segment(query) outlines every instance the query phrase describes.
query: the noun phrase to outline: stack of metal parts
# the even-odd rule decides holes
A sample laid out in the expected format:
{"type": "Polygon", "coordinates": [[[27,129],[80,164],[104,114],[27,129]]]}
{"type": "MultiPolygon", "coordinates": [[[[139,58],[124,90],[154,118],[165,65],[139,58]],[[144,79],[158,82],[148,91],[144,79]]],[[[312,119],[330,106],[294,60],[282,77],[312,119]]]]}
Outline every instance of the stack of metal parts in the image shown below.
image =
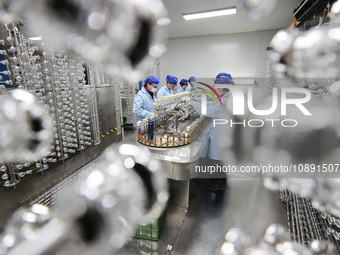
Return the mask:
{"type": "Polygon", "coordinates": [[[327,225],[326,234],[328,238],[333,240],[338,246],[339,248],[340,232],[340,219],[331,215],[326,213],[327,212],[322,212],[321,215],[322,218],[326,224],[327,225]]]}
{"type": "MultiPolygon", "coordinates": [[[[8,144],[3,144],[11,155],[3,154],[1,166],[3,185],[7,187],[16,185],[22,177],[35,171],[40,172],[49,168],[49,164],[68,158],[70,154],[83,149],[87,146],[100,143],[100,132],[96,94],[94,90],[100,81],[91,69],[90,74],[91,84],[85,87],[85,78],[84,61],[78,57],[69,56],[62,49],[53,47],[46,43],[42,43],[43,55],[39,55],[38,47],[33,45],[32,41],[25,37],[16,24],[6,25],[9,35],[7,39],[10,45],[7,54],[8,59],[2,62],[7,68],[11,84],[25,90],[36,96],[37,100],[31,100],[21,111],[27,111],[34,106],[41,104],[44,111],[50,110],[50,116],[45,116],[43,120],[52,117],[51,124],[48,131],[54,131],[54,144],[47,149],[43,155],[30,156],[29,151],[10,150],[8,144]],[[87,98],[88,88],[90,89],[90,101],[87,98]]],[[[25,141],[17,141],[11,142],[12,146],[17,146],[25,141]]],[[[19,113],[7,112],[11,115],[19,120],[19,113]]],[[[27,120],[23,119],[18,125],[24,126],[27,120]]],[[[29,133],[28,129],[23,128],[21,133],[29,133]]],[[[6,105],[3,111],[12,111],[6,105]]],[[[5,137],[11,133],[2,132],[5,137]]],[[[37,121],[37,129],[47,127],[40,127],[37,121]]],[[[14,127],[7,126],[11,131],[14,127]]],[[[6,139],[4,139],[2,143],[6,143],[6,139]]]]}
{"type": "MultiPolygon", "coordinates": [[[[135,119],[135,117],[133,113],[133,103],[134,97],[136,93],[136,88],[135,90],[136,85],[135,84],[137,83],[130,82],[125,80],[123,83],[124,93],[124,95],[126,99],[126,108],[127,112],[123,114],[125,114],[130,116],[130,122],[132,122],[133,126],[136,126],[135,119]]],[[[126,115],[125,117],[127,117],[126,115]]]]}
{"type": "MultiPolygon", "coordinates": [[[[6,86],[10,86],[12,85],[12,81],[9,79],[9,75],[12,73],[10,72],[4,68],[2,67],[6,66],[6,60],[5,62],[7,55],[7,51],[3,49],[1,49],[0,52],[0,62],[2,69],[1,67],[0,76],[0,90],[2,90],[6,89],[6,86]]],[[[5,40],[0,40],[0,45],[4,45],[5,44],[5,40]]]]}
{"type": "MultiPolygon", "coordinates": [[[[1,51],[2,54],[8,54],[8,60],[1,60],[0,65],[7,65],[6,75],[11,76],[10,80],[3,81],[7,85],[19,86],[35,94],[48,105],[54,118],[55,144],[52,148],[51,158],[38,159],[34,170],[42,171],[48,168],[47,162],[66,158],[77,150],[81,150],[92,142],[99,144],[100,138],[99,120],[94,87],[105,83],[104,71],[109,77],[122,76],[129,80],[139,80],[142,69],[147,67],[151,57],[159,58],[166,49],[164,45],[165,36],[163,27],[169,23],[163,3],[158,0],[132,1],[116,1],[102,0],[98,2],[72,0],[61,2],[45,2],[37,0],[5,0],[0,2],[1,23],[5,24],[10,36],[6,39],[10,44],[8,51],[1,51]],[[100,66],[102,72],[98,73],[96,68],[90,68],[90,102],[85,102],[86,98],[80,95],[81,85],[85,83],[83,75],[78,75],[85,73],[80,59],[68,56],[70,52],[75,53],[79,56],[100,66]],[[24,37],[15,23],[22,25],[22,17],[28,17],[27,21],[31,29],[36,29],[35,33],[43,36],[48,43],[43,48],[43,56],[40,50],[32,41],[24,37]],[[91,130],[89,115],[91,115],[93,126],[91,130]]],[[[6,182],[7,186],[14,185],[18,180],[6,182]]],[[[128,94],[131,102],[132,95],[128,94]]],[[[94,65],[87,62],[87,66],[94,65]]]]}
{"type": "Polygon", "coordinates": [[[315,240],[332,242],[340,251],[340,233],[339,235],[340,220],[324,212],[321,212],[313,207],[310,199],[302,197],[291,192],[287,190],[283,190],[285,191],[280,191],[280,197],[285,205],[287,210],[288,221],[289,227],[290,237],[295,241],[307,245],[309,245],[315,240]]]}
{"type": "Polygon", "coordinates": [[[273,64],[271,59],[268,59],[267,62],[267,79],[266,92],[266,96],[270,95],[272,92],[273,88],[277,87],[277,85],[274,76],[273,77],[272,66],[273,64]]]}
{"type": "Polygon", "coordinates": [[[100,143],[100,126],[98,108],[96,91],[96,87],[102,85],[102,81],[103,79],[105,83],[105,75],[102,79],[101,77],[103,76],[103,71],[98,66],[93,64],[94,63],[88,63],[88,72],[90,76],[90,82],[89,80],[90,90],[90,100],[91,110],[90,114],[92,123],[93,131],[93,141],[96,146],[100,143]]]}
{"type": "Polygon", "coordinates": [[[42,103],[38,101],[36,97],[26,91],[20,89],[16,89],[9,93],[2,92],[0,99],[0,161],[0,167],[2,182],[7,187],[12,186],[19,182],[20,178],[33,172],[26,168],[28,163],[23,163],[35,158],[37,164],[41,164],[40,158],[46,158],[50,150],[50,145],[53,139],[53,125],[52,120],[42,103]],[[17,164],[8,164],[7,167],[3,161],[10,161],[10,160],[18,162],[17,164]]]}
{"type": "Polygon", "coordinates": [[[62,190],[56,200],[56,204],[50,210],[42,205],[36,204],[29,208],[20,208],[9,221],[0,239],[0,254],[14,255],[23,253],[28,254],[111,254],[116,250],[122,247],[132,234],[137,224],[149,222],[161,214],[168,199],[167,186],[167,180],[163,177],[162,168],[160,162],[151,158],[148,150],[130,143],[117,146],[111,146],[103,153],[103,161],[94,168],[81,174],[80,178],[67,188],[62,190]]]}
{"type": "Polygon", "coordinates": [[[153,75],[159,78],[160,81],[164,80],[163,79],[163,66],[160,62],[159,58],[158,57],[152,65],[151,70],[148,75],[145,76],[153,75]]]}
{"type": "Polygon", "coordinates": [[[115,78],[114,81],[115,99],[115,107],[116,121],[118,135],[122,133],[123,121],[122,111],[121,94],[121,89],[120,80],[119,78],[115,78]]]}
{"type": "MultiPolygon", "coordinates": [[[[164,28],[170,21],[166,16],[166,10],[161,0],[127,1],[120,0],[116,1],[104,0],[94,2],[77,0],[71,0],[60,2],[46,2],[38,0],[2,0],[0,4],[0,21],[4,24],[10,24],[7,29],[11,32],[8,40],[12,44],[8,52],[17,53],[10,61],[14,65],[18,62],[18,66],[13,66],[13,70],[18,74],[27,76],[34,75],[34,72],[22,72],[25,67],[31,68],[29,60],[34,64],[39,59],[39,55],[26,54],[25,50],[31,51],[35,54],[38,50],[37,46],[30,47],[31,42],[23,37],[13,23],[22,23],[22,17],[29,18],[24,21],[28,23],[29,31],[34,30],[34,34],[42,35],[47,42],[52,44],[49,48],[60,47],[61,56],[48,56],[57,63],[49,63],[49,68],[53,68],[57,65],[63,65],[62,69],[68,66],[67,59],[63,59],[64,54],[74,53],[88,61],[87,66],[91,66],[90,71],[91,96],[90,101],[91,105],[81,105],[82,110],[89,108],[93,125],[92,131],[94,136],[90,139],[89,129],[79,135],[80,140],[78,146],[75,141],[74,131],[78,132],[79,125],[71,121],[64,126],[72,128],[67,133],[73,136],[68,138],[68,147],[63,140],[59,146],[54,146],[60,150],[56,153],[59,158],[65,158],[77,148],[83,148],[89,141],[100,144],[100,135],[98,113],[94,87],[106,83],[104,73],[112,79],[116,79],[116,75],[130,81],[138,81],[142,73],[149,65],[153,58],[159,58],[166,50],[164,43],[166,36],[164,28]],[[97,72],[100,65],[101,73],[97,72]],[[20,65],[26,62],[26,66],[20,65]],[[98,67],[93,67],[94,63],[98,67]]],[[[21,76],[3,82],[9,85],[15,84],[14,79],[19,83],[21,76]]],[[[130,109],[132,107],[133,89],[128,93],[130,109]]],[[[122,116],[117,115],[119,127],[118,133],[121,133],[122,116]]],[[[83,78],[69,81],[74,84],[83,82],[83,78]]],[[[56,80],[49,73],[46,78],[52,79],[52,84],[56,80]]],[[[56,82],[67,83],[70,79],[62,79],[56,82]]],[[[57,139],[63,135],[56,129],[57,139]]],[[[44,81],[36,84],[49,84],[50,80],[44,81]]],[[[22,79],[24,88],[27,89],[26,80],[22,79]]],[[[9,61],[1,61],[0,64],[8,65],[9,61]]],[[[63,99],[70,92],[65,89],[63,99]]],[[[73,94],[72,98],[77,102],[78,100],[73,94]]],[[[122,106],[116,107],[118,113],[122,106]]],[[[44,57],[48,55],[45,48],[44,57]]],[[[74,73],[74,70],[68,70],[67,72],[74,73]]],[[[88,119],[84,122],[87,126],[88,119]]],[[[45,75],[46,68],[42,73],[45,75]]],[[[57,108],[53,106],[51,110],[57,108]]]]}
{"type": "Polygon", "coordinates": [[[225,236],[225,243],[222,245],[220,255],[234,255],[238,254],[253,255],[284,255],[288,254],[311,255],[333,255],[337,254],[335,247],[329,243],[317,240],[312,241],[310,244],[306,245],[292,241],[291,240],[285,227],[276,224],[272,224],[267,229],[262,239],[257,242],[256,240],[252,240],[248,234],[239,229],[233,228],[229,230],[225,236]]]}
{"type": "Polygon", "coordinates": [[[18,21],[20,17],[29,17],[32,29],[48,38],[50,42],[76,53],[83,58],[103,65],[105,73],[110,77],[121,76],[129,80],[138,81],[142,73],[149,65],[151,58],[159,58],[166,50],[164,43],[166,35],[162,28],[170,22],[166,15],[166,10],[161,0],[124,0],[112,1],[108,0],[92,1],[70,0],[61,2],[33,0],[2,0],[0,4],[1,21],[5,24],[18,21]]]}
{"type": "Polygon", "coordinates": [[[66,189],[71,187],[73,185],[89,171],[89,169],[93,169],[96,165],[98,158],[96,160],[87,165],[87,167],[76,172],[70,175],[59,182],[58,183],[58,184],[54,186],[50,189],[46,191],[42,191],[45,189],[44,188],[43,186],[42,189],[37,191],[36,193],[22,201],[21,200],[21,204],[28,205],[32,206],[36,204],[40,204],[49,207],[55,206],[56,201],[61,192],[66,189]]]}

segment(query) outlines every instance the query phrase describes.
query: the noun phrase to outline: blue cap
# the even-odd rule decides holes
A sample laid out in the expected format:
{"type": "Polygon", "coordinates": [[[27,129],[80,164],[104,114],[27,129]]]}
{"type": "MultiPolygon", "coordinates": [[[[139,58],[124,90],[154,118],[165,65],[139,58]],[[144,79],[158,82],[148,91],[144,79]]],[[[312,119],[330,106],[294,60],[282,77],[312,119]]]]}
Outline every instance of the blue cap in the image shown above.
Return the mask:
{"type": "Polygon", "coordinates": [[[182,79],[180,82],[181,85],[188,85],[188,80],[186,79],[182,79]]]}
{"type": "Polygon", "coordinates": [[[219,73],[216,77],[216,79],[222,77],[227,77],[231,79],[232,79],[232,78],[230,74],[221,72],[222,73],[219,73]]]}
{"type": "Polygon", "coordinates": [[[145,79],[144,83],[148,83],[154,86],[158,87],[159,85],[159,78],[153,75],[150,76],[149,76],[145,79]]]}
{"type": "Polygon", "coordinates": [[[194,76],[192,76],[187,80],[190,81],[194,81],[195,83],[196,79],[194,76]]]}
{"type": "Polygon", "coordinates": [[[226,76],[222,76],[220,77],[215,79],[214,84],[227,84],[234,85],[234,81],[230,78],[226,76]]]}
{"type": "Polygon", "coordinates": [[[178,81],[177,77],[171,75],[167,75],[166,77],[166,81],[170,83],[172,86],[177,87],[177,83],[178,81]]]}

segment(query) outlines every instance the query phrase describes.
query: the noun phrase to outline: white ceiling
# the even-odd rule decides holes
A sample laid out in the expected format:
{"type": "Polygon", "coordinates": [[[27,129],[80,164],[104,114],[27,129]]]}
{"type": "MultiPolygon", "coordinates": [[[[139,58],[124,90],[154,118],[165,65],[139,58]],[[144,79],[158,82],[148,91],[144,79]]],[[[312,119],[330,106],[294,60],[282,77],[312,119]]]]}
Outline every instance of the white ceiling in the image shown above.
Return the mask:
{"type": "Polygon", "coordinates": [[[279,0],[273,12],[268,16],[258,21],[251,20],[241,5],[241,0],[163,0],[163,2],[167,8],[169,17],[172,21],[168,27],[169,39],[189,37],[226,34],[256,31],[286,29],[293,23],[293,11],[297,6],[300,0],[279,0]],[[219,17],[197,20],[185,21],[181,14],[188,13],[199,12],[212,10],[231,7],[234,7],[237,6],[237,14],[228,16],[219,17]]]}

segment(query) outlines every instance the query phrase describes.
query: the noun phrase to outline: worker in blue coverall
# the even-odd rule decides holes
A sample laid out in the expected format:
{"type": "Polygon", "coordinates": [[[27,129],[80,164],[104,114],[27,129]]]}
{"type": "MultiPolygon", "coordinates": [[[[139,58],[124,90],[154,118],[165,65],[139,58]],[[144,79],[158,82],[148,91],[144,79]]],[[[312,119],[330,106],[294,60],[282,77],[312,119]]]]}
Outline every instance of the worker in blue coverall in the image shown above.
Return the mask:
{"type": "MultiPolygon", "coordinates": [[[[201,156],[201,157],[205,157],[208,153],[208,157],[213,160],[215,164],[221,166],[222,168],[225,163],[221,160],[228,160],[230,164],[234,160],[234,156],[232,150],[232,142],[233,130],[227,125],[215,125],[215,128],[212,123],[212,126],[209,132],[209,139],[208,144],[205,148],[201,156]]],[[[230,113],[226,110],[226,104],[230,97],[230,93],[228,89],[224,88],[215,88],[220,97],[223,105],[216,104],[212,101],[207,102],[206,112],[206,116],[212,118],[212,122],[215,119],[231,119],[230,113]]],[[[212,192],[217,192],[224,191],[226,188],[227,177],[225,173],[215,178],[211,179],[210,184],[207,189],[212,192]]],[[[233,79],[232,79],[230,74],[222,73],[217,75],[214,84],[227,84],[234,85],[233,79]]],[[[198,102],[193,105],[196,111],[201,115],[201,102],[198,102]]]]}
{"type": "Polygon", "coordinates": [[[179,82],[180,86],[178,88],[176,93],[178,94],[179,93],[186,92],[189,90],[187,90],[189,82],[187,81],[189,80],[183,79],[179,82]]]}
{"type": "Polygon", "coordinates": [[[174,88],[178,86],[177,84],[178,80],[177,77],[171,75],[167,75],[166,78],[166,84],[160,88],[158,92],[157,93],[156,97],[157,99],[164,96],[172,95],[173,93],[174,88]]]}
{"type": "Polygon", "coordinates": [[[193,76],[192,76],[188,79],[188,83],[189,83],[187,88],[186,91],[191,91],[193,89],[194,85],[193,85],[195,81],[196,83],[196,78],[193,76]]]}
{"type": "Polygon", "coordinates": [[[147,77],[144,82],[144,85],[140,91],[135,95],[133,103],[133,111],[136,116],[136,122],[141,121],[145,118],[149,118],[155,112],[155,108],[154,104],[155,96],[156,91],[159,86],[159,78],[155,76],[151,75],[151,76],[147,77]]]}

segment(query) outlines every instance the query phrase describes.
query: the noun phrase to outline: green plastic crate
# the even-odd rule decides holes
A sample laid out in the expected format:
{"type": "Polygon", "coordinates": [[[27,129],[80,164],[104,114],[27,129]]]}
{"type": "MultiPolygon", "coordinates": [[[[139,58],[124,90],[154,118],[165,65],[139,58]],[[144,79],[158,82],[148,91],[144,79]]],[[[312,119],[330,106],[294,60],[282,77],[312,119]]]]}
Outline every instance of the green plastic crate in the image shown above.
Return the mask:
{"type": "Polygon", "coordinates": [[[158,241],[160,237],[161,230],[164,222],[166,211],[165,209],[161,214],[158,219],[153,222],[152,222],[149,224],[141,225],[137,226],[134,236],[134,237],[149,240],[158,241]]]}

